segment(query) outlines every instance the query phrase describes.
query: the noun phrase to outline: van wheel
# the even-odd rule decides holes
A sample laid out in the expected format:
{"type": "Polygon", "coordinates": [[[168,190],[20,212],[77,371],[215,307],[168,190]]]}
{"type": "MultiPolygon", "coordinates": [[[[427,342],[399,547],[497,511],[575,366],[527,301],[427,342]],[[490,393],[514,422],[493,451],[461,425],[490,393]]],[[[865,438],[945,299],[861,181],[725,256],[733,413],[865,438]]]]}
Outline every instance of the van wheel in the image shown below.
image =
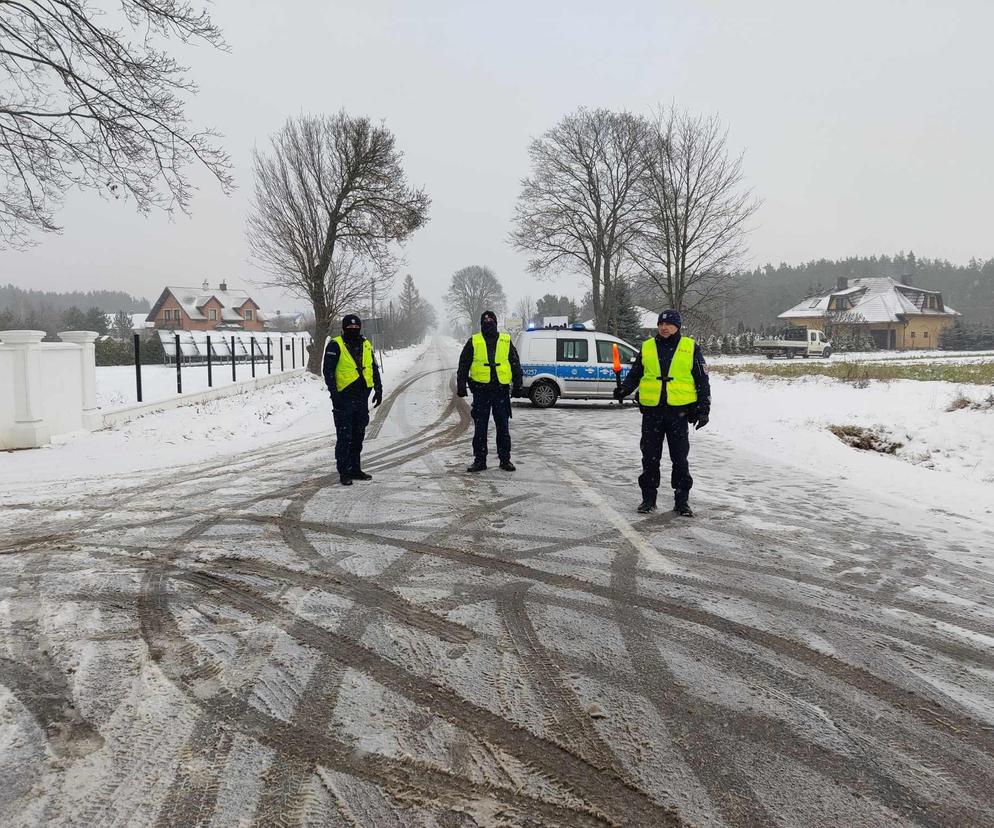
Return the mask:
{"type": "Polygon", "coordinates": [[[822,357],[827,359],[831,356],[832,352],[831,348],[825,348],[822,354],[822,357]]]}
{"type": "Polygon", "coordinates": [[[532,386],[529,393],[530,400],[533,405],[540,408],[546,408],[554,406],[558,398],[559,394],[558,390],[552,383],[546,382],[539,382],[532,386]]]}

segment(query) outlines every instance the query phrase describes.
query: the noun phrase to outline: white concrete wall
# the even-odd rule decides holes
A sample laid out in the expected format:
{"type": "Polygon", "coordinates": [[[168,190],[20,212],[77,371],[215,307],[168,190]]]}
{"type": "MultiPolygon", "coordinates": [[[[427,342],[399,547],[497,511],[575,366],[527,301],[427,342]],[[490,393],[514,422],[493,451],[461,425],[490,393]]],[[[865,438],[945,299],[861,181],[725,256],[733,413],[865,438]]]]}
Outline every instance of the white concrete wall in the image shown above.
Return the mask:
{"type": "Polygon", "coordinates": [[[95,407],[95,362],[94,343],[98,335],[93,332],[77,331],[62,333],[63,343],[43,343],[44,331],[0,331],[0,449],[35,448],[50,442],[52,436],[94,427],[97,423],[95,407]]]}

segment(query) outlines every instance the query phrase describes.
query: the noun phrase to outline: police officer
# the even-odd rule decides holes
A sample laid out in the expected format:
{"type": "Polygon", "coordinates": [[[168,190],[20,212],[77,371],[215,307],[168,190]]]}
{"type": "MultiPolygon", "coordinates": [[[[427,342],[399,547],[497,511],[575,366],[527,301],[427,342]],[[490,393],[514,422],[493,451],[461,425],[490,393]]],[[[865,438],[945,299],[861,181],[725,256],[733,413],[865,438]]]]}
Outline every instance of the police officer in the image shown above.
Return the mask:
{"type": "Polygon", "coordinates": [[[492,311],[485,311],[481,316],[481,330],[467,341],[460,356],[457,374],[457,392],[460,397],[467,397],[467,384],[473,393],[472,416],[475,427],[473,441],[474,462],[466,471],[473,473],[487,469],[487,450],[489,420],[492,413],[496,429],[496,444],[501,470],[512,472],[516,468],[511,461],[511,442],[509,428],[511,413],[510,396],[521,397],[522,375],[519,358],[508,334],[498,332],[496,314],[492,311]]]}
{"type": "Polygon", "coordinates": [[[620,388],[615,388],[614,395],[619,400],[638,387],[640,409],[643,415],[641,441],[643,471],[638,480],[642,493],[642,501],[636,510],[641,514],[655,511],[660,478],[660,462],[663,440],[667,443],[672,466],[671,483],[675,497],[674,511],[685,517],[694,516],[689,504],[689,493],[693,484],[688,461],[689,447],[688,424],[694,424],[697,430],[708,424],[711,403],[709,379],[703,355],[694,340],[680,334],[682,319],[678,311],[669,308],[658,315],[657,336],[644,342],[640,353],[620,388]]]}
{"type": "Polygon", "coordinates": [[[356,480],[368,481],[373,477],[362,470],[360,457],[369,417],[368,402],[370,391],[373,391],[373,406],[378,407],[382,401],[382,387],[378,367],[373,357],[372,343],[361,335],[361,320],[357,315],[349,314],[342,319],[342,335],[329,339],[326,345],[323,362],[323,374],[333,402],[333,413],[336,431],[335,457],[341,484],[349,486],[356,480]]]}

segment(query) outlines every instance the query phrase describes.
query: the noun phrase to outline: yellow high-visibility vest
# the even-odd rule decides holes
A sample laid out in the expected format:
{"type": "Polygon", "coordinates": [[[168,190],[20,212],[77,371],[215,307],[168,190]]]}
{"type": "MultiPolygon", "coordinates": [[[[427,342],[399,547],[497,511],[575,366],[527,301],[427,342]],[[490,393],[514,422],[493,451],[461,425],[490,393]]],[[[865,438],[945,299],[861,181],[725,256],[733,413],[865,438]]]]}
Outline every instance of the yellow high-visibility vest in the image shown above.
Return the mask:
{"type": "MultiPolygon", "coordinates": [[[[473,359],[468,376],[474,381],[481,383],[489,383],[491,378],[491,366],[488,356],[487,344],[481,332],[472,336],[473,348],[473,359]]],[[[512,373],[509,361],[511,339],[509,334],[501,333],[498,337],[494,355],[496,372],[499,383],[508,386],[512,381],[512,373]]]]}
{"type": "MultiPolygon", "coordinates": [[[[335,372],[336,388],[340,392],[357,380],[360,375],[358,367],[352,355],[348,349],[342,337],[338,335],[333,341],[337,343],[340,350],[340,355],[335,372]]],[[[373,352],[371,343],[367,338],[363,341],[362,360],[362,375],[367,387],[372,389],[374,384],[373,375],[373,352]]]]}
{"type": "MultiPolygon", "coordinates": [[[[670,364],[668,380],[665,384],[666,388],[666,403],[671,406],[680,406],[692,404],[698,400],[696,387],[692,374],[695,340],[682,335],[670,364]]],[[[660,404],[664,382],[660,374],[660,365],[657,344],[654,337],[643,342],[641,353],[643,372],[639,385],[639,403],[644,406],[653,407],[660,404]]]]}

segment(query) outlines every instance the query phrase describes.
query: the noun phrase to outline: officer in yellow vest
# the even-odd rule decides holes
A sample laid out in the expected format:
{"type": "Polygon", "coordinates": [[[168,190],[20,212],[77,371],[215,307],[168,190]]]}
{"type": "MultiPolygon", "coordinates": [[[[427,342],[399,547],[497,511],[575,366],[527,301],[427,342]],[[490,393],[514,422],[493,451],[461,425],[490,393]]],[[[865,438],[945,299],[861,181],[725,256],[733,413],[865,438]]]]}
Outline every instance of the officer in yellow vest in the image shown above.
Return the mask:
{"type": "Polygon", "coordinates": [[[496,444],[501,469],[510,472],[516,470],[511,460],[511,442],[509,428],[511,413],[510,396],[521,397],[522,375],[519,358],[508,333],[498,332],[496,314],[492,311],[485,311],[481,316],[481,330],[466,342],[460,357],[457,373],[457,392],[460,397],[467,396],[467,385],[473,392],[472,415],[475,427],[473,441],[474,463],[466,470],[472,473],[486,470],[489,419],[492,413],[496,429],[496,444]]]}
{"type": "Polygon", "coordinates": [[[703,429],[709,421],[711,399],[709,378],[702,353],[692,338],[680,335],[682,320],[679,311],[668,309],[658,315],[657,336],[644,342],[640,353],[620,388],[616,388],[614,394],[620,400],[638,387],[640,408],[643,415],[641,442],[643,471],[638,480],[642,493],[642,501],[636,510],[641,514],[655,511],[660,478],[660,463],[663,440],[667,443],[672,466],[671,483],[675,498],[674,512],[690,518],[694,515],[689,505],[689,493],[693,483],[689,468],[689,423],[703,429]]]}
{"type": "Polygon", "coordinates": [[[333,413],[336,431],[335,457],[341,484],[350,487],[354,480],[368,481],[373,477],[362,470],[360,457],[366,429],[369,422],[368,399],[372,390],[374,407],[378,407],[382,401],[382,388],[378,366],[374,360],[372,343],[361,335],[361,320],[357,315],[349,314],[342,319],[342,335],[329,339],[326,345],[323,363],[323,374],[333,402],[333,413]]]}

